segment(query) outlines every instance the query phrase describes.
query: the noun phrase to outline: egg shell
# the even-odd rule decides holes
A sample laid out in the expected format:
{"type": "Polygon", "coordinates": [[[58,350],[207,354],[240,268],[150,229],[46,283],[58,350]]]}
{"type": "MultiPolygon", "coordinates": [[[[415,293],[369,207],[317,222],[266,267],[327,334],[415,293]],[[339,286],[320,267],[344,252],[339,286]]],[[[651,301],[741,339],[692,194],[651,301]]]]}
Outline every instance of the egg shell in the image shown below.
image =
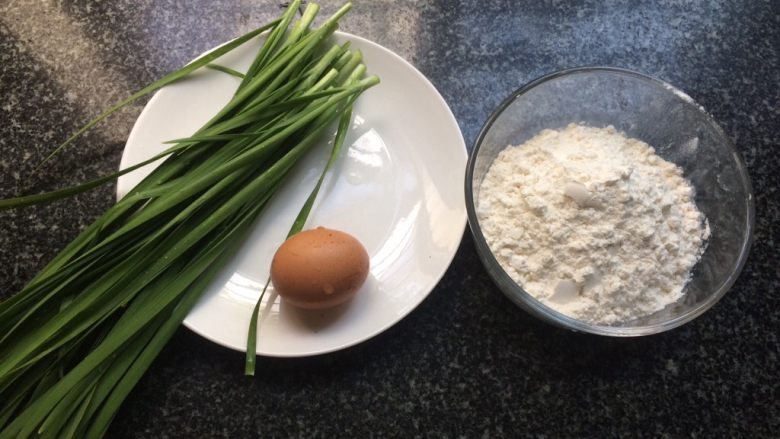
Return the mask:
{"type": "Polygon", "coordinates": [[[366,280],[369,269],[369,257],[363,245],[355,238],[347,233],[322,227],[301,232],[287,239],[279,248],[273,258],[271,268],[271,280],[275,289],[286,302],[297,307],[308,309],[322,309],[336,306],[352,298],[366,280]]]}

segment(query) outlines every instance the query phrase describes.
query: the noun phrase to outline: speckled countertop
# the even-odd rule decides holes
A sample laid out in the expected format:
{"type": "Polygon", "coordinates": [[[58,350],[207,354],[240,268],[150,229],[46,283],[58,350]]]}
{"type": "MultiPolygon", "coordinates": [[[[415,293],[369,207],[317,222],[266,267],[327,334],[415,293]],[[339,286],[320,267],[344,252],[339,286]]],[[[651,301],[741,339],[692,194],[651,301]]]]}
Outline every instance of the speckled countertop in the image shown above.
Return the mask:
{"type": "MultiPolygon", "coordinates": [[[[620,66],[662,78],[678,86],[707,108],[734,140],[749,168],[756,196],[757,217],[754,247],[744,271],[728,295],[709,312],[686,326],[664,334],[640,339],[608,339],[571,333],[543,324],[513,306],[493,285],[478,260],[471,237],[466,234],[449,272],[421,306],[391,329],[368,342],[335,354],[305,359],[259,359],[259,375],[251,379],[241,375],[242,355],[211,343],[182,328],[120,409],[108,437],[365,437],[369,436],[482,437],[515,436],[562,437],[776,437],[780,428],[779,353],[780,313],[780,262],[775,245],[780,224],[779,171],[780,101],[780,7],[776,1],[588,1],[566,2],[359,0],[341,28],[375,41],[400,54],[428,76],[450,105],[470,145],[484,120],[505,95],[535,77],[561,68],[594,64],[620,66]]],[[[9,196],[26,187],[35,192],[74,183],[117,169],[124,141],[143,104],[130,107],[68,150],[39,177],[31,177],[33,167],[48,149],[101,109],[213,46],[268,21],[282,10],[278,1],[70,1],[6,0],[0,4],[0,195],[9,196]]],[[[0,297],[7,297],[17,291],[82,228],[113,202],[114,187],[107,186],[65,202],[0,214],[0,297]]],[[[325,12],[334,10],[339,3],[324,0],[325,12]]]]}

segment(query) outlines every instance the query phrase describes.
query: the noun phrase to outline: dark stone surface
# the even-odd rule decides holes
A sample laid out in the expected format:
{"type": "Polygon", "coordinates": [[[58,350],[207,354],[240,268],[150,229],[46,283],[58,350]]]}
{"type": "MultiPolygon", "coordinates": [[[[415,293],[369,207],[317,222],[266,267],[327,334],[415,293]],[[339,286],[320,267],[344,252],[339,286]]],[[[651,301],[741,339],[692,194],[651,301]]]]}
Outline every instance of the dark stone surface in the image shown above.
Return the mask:
{"type": "MultiPolygon", "coordinates": [[[[382,0],[358,3],[341,28],[380,43],[412,62],[436,85],[454,111],[469,144],[492,109],[513,90],[537,76],[566,67],[600,64],[630,68],[665,79],[687,92],[714,115],[744,156],[753,181],[757,214],[755,242],[744,272],[723,300],[696,321],[668,333],[640,339],[608,339],[570,333],[539,322],[512,305],[493,285],[477,259],[471,237],[466,235],[448,273],[426,301],[399,324],[369,342],[335,354],[299,360],[260,358],[257,378],[242,376],[242,354],[221,348],[182,328],[123,405],[109,433],[109,437],[287,437],[390,436],[461,437],[529,436],[548,437],[772,437],[780,430],[779,353],[780,267],[775,242],[780,222],[778,187],[780,6],[774,1],[557,2],[382,0]]],[[[39,176],[31,172],[46,152],[92,114],[209,48],[269,20],[282,10],[278,1],[87,1],[42,2],[29,0],[0,3],[0,196],[10,196],[20,190],[39,191],[84,180],[116,169],[125,138],[143,103],[126,110],[67,150],[39,176]]],[[[0,296],[7,297],[21,288],[50,258],[114,200],[111,185],[64,202],[0,214],[0,296]]],[[[339,2],[326,1],[324,12],[335,10],[339,2]]]]}

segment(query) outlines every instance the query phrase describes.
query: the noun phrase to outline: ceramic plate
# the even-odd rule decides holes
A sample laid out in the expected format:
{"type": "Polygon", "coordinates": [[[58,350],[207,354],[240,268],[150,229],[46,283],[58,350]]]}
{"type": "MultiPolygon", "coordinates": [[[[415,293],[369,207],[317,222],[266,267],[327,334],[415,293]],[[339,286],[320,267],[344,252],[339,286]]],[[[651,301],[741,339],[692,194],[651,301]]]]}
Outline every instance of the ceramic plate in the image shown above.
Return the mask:
{"type": "MultiPolygon", "coordinates": [[[[467,155],[461,132],[448,106],[430,82],[411,65],[387,49],[359,37],[340,32],[334,37],[338,42],[351,41],[352,49],[361,49],[369,71],[381,77],[381,84],[363,93],[355,105],[353,122],[339,161],[324,184],[305,228],[323,226],[346,231],[362,241],[370,256],[370,275],[352,302],[329,311],[305,312],[286,305],[270,288],[262,304],[257,351],[261,355],[284,357],[308,356],[338,350],[371,338],[403,318],[430,293],[449,265],[459,245],[466,222],[462,185],[467,155]]],[[[251,311],[267,278],[272,257],[320,173],[330,151],[326,139],[301,162],[265,210],[245,245],[186,318],[183,324],[211,341],[244,352],[251,311]]],[[[239,80],[221,72],[203,69],[185,80],[160,90],[143,110],[129,137],[120,166],[129,167],[165,149],[162,142],[191,135],[229,100],[239,80]]],[[[222,57],[218,62],[243,72],[260,46],[257,42],[246,45],[222,57]]],[[[117,192],[120,198],[152,169],[147,166],[119,179],[117,192]]]]}

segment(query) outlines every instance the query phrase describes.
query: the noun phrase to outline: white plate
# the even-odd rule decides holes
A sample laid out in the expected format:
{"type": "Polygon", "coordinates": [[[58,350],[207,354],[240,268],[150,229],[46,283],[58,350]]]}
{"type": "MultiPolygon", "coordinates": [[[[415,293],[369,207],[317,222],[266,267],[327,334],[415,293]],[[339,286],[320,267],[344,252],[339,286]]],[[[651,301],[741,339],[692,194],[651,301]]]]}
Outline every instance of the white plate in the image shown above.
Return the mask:
{"type": "MultiPolygon", "coordinates": [[[[459,245],[466,223],[463,182],[467,153],[460,130],[448,106],[430,82],[410,64],[387,49],[359,37],[340,32],[335,37],[338,42],[351,41],[352,49],[362,50],[368,70],[381,78],[382,83],[361,95],[354,109],[354,120],[341,157],[323,186],[305,228],[324,226],[350,232],[364,244],[370,256],[370,273],[366,284],[351,302],[332,311],[303,312],[286,305],[275,293],[265,295],[258,335],[257,354],[282,357],[308,356],[334,351],[359,343],[387,329],[414,309],[432,290],[449,265],[459,245]]],[[[301,162],[265,210],[249,240],[187,317],[183,324],[211,341],[244,352],[251,311],[269,274],[270,261],[320,173],[330,149],[324,141],[301,162]]],[[[129,137],[120,165],[122,169],[164,150],[163,141],[191,135],[229,100],[239,80],[221,72],[203,69],[187,79],[158,91],[143,110],[129,137]]],[[[254,41],[224,56],[218,63],[243,71],[248,67],[260,44],[254,41]]],[[[120,198],[152,170],[149,166],[119,178],[117,191],[120,198]]]]}

